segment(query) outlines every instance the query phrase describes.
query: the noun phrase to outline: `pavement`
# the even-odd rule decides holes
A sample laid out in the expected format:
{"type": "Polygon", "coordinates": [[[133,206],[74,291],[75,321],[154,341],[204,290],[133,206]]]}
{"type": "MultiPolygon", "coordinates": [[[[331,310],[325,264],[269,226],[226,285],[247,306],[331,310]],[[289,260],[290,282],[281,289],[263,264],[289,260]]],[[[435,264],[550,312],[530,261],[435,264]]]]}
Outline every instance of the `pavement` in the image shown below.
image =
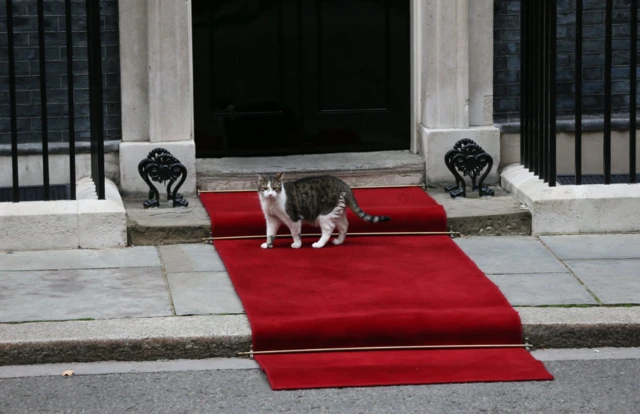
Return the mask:
{"type": "MultiPolygon", "coordinates": [[[[154,246],[134,246],[120,249],[0,252],[0,365],[106,361],[135,361],[169,359],[192,359],[236,356],[237,352],[249,350],[251,343],[251,331],[241,303],[234,290],[221,260],[212,245],[192,243],[154,246]]],[[[455,239],[458,244],[502,291],[521,316],[525,340],[537,348],[640,347],[640,234],[610,234],[602,235],[463,237],[455,239]]]]}

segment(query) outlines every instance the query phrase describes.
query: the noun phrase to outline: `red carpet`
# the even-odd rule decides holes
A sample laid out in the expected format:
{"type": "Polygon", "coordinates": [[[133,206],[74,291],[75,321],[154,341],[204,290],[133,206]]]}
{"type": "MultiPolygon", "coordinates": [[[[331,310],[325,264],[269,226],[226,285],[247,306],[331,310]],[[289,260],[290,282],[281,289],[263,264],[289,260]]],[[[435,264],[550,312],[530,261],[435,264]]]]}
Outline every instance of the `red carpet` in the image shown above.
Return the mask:
{"type": "MultiPolygon", "coordinates": [[[[336,247],[330,243],[323,249],[313,249],[310,244],[318,238],[304,238],[302,249],[291,249],[291,238],[277,239],[274,249],[260,249],[263,239],[214,241],[214,245],[223,260],[247,313],[252,328],[254,351],[292,349],[384,346],[522,344],[521,322],[518,315],[498,289],[448,236],[386,236],[347,236],[345,244],[336,247]]],[[[546,380],[553,379],[542,364],[523,349],[492,348],[488,349],[366,351],[267,355],[255,355],[256,359],[266,373],[273,389],[281,389],[495,381],[546,380]]],[[[391,222],[371,224],[364,222],[349,211],[350,233],[367,232],[446,231],[446,218],[443,208],[419,188],[355,189],[360,206],[369,214],[385,214],[392,218],[391,222]]],[[[214,237],[241,235],[263,235],[266,229],[256,192],[235,193],[201,193],[201,198],[211,217],[214,237]]],[[[317,233],[318,229],[310,228],[307,232],[317,233]]]]}

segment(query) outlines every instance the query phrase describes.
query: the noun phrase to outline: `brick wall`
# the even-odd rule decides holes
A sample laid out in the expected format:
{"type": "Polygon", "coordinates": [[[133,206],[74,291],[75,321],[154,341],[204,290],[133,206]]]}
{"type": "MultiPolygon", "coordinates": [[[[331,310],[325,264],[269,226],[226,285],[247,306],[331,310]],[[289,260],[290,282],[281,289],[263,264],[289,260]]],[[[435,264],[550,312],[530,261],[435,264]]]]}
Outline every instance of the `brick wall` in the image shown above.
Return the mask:
{"type": "MultiPolygon", "coordinates": [[[[519,108],[520,22],[520,0],[494,0],[494,121],[498,123],[519,120],[519,108]]],[[[604,0],[584,0],[583,14],[583,110],[585,115],[602,115],[604,106],[604,34],[605,4],[604,0]]],[[[557,108],[559,117],[573,114],[574,109],[575,75],[575,0],[558,0],[557,31],[557,108]]],[[[613,31],[613,65],[612,73],[613,109],[614,113],[628,113],[629,95],[629,44],[630,0],[614,0],[613,31]]]]}
{"type": "MultiPolygon", "coordinates": [[[[41,121],[38,31],[36,0],[13,0],[15,61],[16,65],[16,93],[18,124],[18,138],[21,143],[41,142],[41,121]]],[[[68,142],[68,122],[65,13],[64,0],[44,0],[45,26],[47,98],[49,142],[68,142]]],[[[105,139],[121,139],[118,19],[117,0],[100,0],[102,42],[105,139]]],[[[72,16],[73,40],[76,137],[78,141],[89,141],[89,105],[85,0],[72,0],[72,16]]],[[[5,1],[0,1],[0,144],[10,144],[9,93],[6,5],[5,1]]]]}

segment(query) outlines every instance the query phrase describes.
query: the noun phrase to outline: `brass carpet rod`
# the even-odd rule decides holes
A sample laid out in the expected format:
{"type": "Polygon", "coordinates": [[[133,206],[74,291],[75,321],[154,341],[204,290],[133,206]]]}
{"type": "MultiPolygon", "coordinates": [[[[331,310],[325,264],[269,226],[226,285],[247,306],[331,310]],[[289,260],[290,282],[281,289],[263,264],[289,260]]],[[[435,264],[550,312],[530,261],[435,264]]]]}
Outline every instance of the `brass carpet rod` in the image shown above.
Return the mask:
{"type": "MultiPolygon", "coordinates": [[[[380,232],[358,233],[348,233],[347,236],[376,236],[395,235],[399,236],[418,235],[447,235],[460,236],[462,233],[445,231],[443,232],[380,232]]],[[[266,235],[246,235],[244,236],[226,236],[202,238],[203,242],[209,241],[224,240],[260,239],[266,238],[266,235]]],[[[301,237],[320,237],[321,233],[313,234],[302,234],[301,237]]],[[[276,235],[276,238],[288,238],[292,235],[288,235],[276,235]]],[[[333,233],[332,236],[338,236],[338,233],[333,233]]]]}
{"type": "Polygon", "coordinates": [[[530,348],[531,344],[488,344],[466,345],[434,345],[412,346],[390,346],[368,347],[355,347],[333,348],[300,349],[280,350],[258,351],[239,352],[237,355],[249,356],[258,355],[281,354],[304,353],[338,352],[361,351],[399,350],[436,350],[440,349],[444,350],[449,349],[467,349],[490,348],[530,348]]]}

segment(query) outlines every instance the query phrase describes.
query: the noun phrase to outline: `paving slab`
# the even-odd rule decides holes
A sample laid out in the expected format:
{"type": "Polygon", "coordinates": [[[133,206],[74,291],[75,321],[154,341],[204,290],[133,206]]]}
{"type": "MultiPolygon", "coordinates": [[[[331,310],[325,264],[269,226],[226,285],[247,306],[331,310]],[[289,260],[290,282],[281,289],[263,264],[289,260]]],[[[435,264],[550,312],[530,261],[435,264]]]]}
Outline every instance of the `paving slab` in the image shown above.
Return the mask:
{"type": "Polygon", "coordinates": [[[178,245],[170,245],[160,246],[159,249],[166,272],[170,273],[181,272],[224,272],[226,269],[214,246],[206,244],[180,244],[178,245]]]}
{"type": "Polygon", "coordinates": [[[620,260],[566,260],[565,263],[575,274],[598,298],[604,304],[640,304],[640,260],[628,259],[620,260]]]}
{"type": "Polygon", "coordinates": [[[161,268],[90,269],[51,271],[0,271],[0,322],[17,322],[47,320],[65,320],[91,318],[96,319],[138,317],[168,316],[173,314],[169,294],[161,268]]]}
{"type": "Polygon", "coordinates": [[[460,247],[476,264],[485,274],[514,274],[521,273],[525,274],[538,273],[562,273],[567,272],[566,268],[540,241],[532,237],[515,236],[511,237],[478,237],[458,238],[454,240],[460,247]]]}
{"type": "Polygon", "coordinates": [[[510,274],[488,275],[489,279],[496,283],[511,305],[516,306],[568,305],[585,304],[597,305],[598,303],[571,273],[537,273],[533,274],[510,274]]]}
{"type": "Polygon", "coordinates": [[[552,251],[561,259],[626,259],[633,258],[640,259],[640,234],[613,234],[609,235],[572,235],[550,236],[541,236],[540,238],[548,247],[552,251]]]}
{"type": "Polygon", "coordinates": [[[67,269],[97,269],[139,267],[160,267],[161,263],[156,247],[139,247],[119,248],[96,250],[79,249],[61,250],[6,252],[0,252],[0,271],[52,270],[67,269]]]}
{"type": "Polygon", "coordinates": [[[190,272],[186,273],[167,273],[175,310],[177,315],[229,314],[235,314],[244,313],[244,308],[226,272],[190,272]]]}

